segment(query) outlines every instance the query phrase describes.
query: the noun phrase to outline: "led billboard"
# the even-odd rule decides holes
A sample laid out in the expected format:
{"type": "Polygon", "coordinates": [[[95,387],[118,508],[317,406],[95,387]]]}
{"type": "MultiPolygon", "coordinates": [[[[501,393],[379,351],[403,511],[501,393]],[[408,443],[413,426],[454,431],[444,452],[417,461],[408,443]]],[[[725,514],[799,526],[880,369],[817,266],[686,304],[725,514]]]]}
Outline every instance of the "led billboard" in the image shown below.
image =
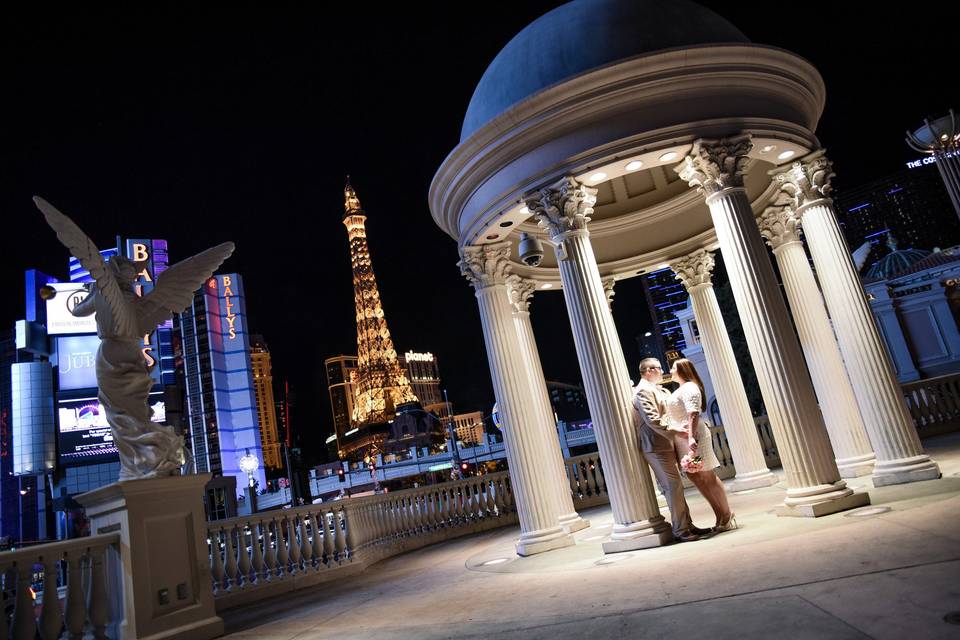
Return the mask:
{"type": "MultiPolygon", "coordinates": [[[[118,460],[118,453],[103,409],[95,397],[70,400],[61,400],[58,404],[59,458],[60,465],[74,465],[112,462],[118,460]]],[[[161,394],[151,394],[149,401],[153,412],[152,421],[162,423],[165,419],[165,409],[161,394]]]]}

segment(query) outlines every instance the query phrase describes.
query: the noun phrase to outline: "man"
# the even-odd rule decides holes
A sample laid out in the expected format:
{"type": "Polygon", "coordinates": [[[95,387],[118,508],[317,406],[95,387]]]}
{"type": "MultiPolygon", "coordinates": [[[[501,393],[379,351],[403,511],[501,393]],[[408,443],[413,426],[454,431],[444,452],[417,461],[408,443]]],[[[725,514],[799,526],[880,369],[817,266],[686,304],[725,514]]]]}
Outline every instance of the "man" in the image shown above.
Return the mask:
{"type": "Polygon", "coordinates": [[[652,469],[663,491],[670,513],[675,541],[683,542],[699,540],[700,534],[708,532],[693,526],[685,496],[672,433],[668,431],[665,413],[667,394],[659,385],[662,380],[662,366],[657,358],[646,358],[640,362],[641,379],[635,390],[633,405],[639,416],[639,439],[643,456],[652,469]]]}

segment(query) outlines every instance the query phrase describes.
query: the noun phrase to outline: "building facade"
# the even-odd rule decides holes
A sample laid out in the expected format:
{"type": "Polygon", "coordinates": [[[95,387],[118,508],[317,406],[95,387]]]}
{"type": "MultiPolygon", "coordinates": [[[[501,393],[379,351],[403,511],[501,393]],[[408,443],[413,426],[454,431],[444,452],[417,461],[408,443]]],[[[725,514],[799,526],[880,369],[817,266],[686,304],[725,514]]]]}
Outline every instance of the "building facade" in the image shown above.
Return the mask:
{"type": "Polygon", "coordinates": [[[352,428],[351,424],[355,395],[354,374],[357,364],[356,356],[339,355],[326,359],[324,363],[327,379],[328,391],[334,429],[333,434],[338,452],[345,450],[341,443],[345,442],[346,435],[352,428]]]}
{"type": "Polygon", "coordinates": [[[414,393],[424,407],[442,403],[443,399],[437,359],[433,354],[428,352],[424,353],[408,351],[400,357],[400,364],[405,371],[414,393]]]}
{"type": "Polygon", "coordinates": [[[454,428],[457,440],[465,444],[484,444],[485,440],[484,436],[485,432],[483,416],[482,412],[479,411],[470,413],[453,415],[454,428]]]}
{"type": "Polygon", "coordinates": [[[250,349],[261,442],[263,449],[263,463],[270,469],[280,469],[283,465],[280,448],[280,440],[274,393],[271,357],[266,343],[261,335],[250,335],[250,349]]]}
{"type": "Polygon", "coordinates": [[[236,477],[238,490],[248,485],[247,474],[239,468],[239,458],[250,452],[262,463],[254,478],[265,487],[264,458],[261,440],[246,315],[244,290],[241,275],[233,273],[213,276],[195,296],[192,305],[179,316],[189,430],[187,439],[193,455],[197,472],[236,477]]]}
{"type": "Polygon", "coordinates": [[[643,287],[653,321],[652,336],[644,336],[644,338],[654,338],[658,348],[655,352],[659,358],[661,354],[665,357],[671,352],[682,351],[686,346],[682,330],[673,313],[685,307],[688,296],[684,288],[669,268],[656,270],[642,276],[643,287]]]}

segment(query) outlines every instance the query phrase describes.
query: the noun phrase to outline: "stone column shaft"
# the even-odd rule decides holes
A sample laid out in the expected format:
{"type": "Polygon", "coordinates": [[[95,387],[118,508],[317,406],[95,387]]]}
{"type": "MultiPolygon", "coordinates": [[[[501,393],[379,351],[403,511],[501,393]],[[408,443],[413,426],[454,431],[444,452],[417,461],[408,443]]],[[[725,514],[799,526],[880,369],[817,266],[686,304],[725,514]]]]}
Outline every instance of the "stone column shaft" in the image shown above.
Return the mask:
{"type": "Polygon", "coordinates": [[[862,285],[828,198],[832,173],[832,165],[820,150],[776,176],[784,192],[792,198],[792,207],[800,218],[840,348],[865,427],[876,456],[876,462],[872,479],[876,486],[939,478],[939,466],[924,453],[865,294],[862,285]]]}
{"type": "Polygon", "coordinates": [[[535,284],[531,282],[520,282],[518,278],[509,285],[514,320],[517,328],[522,358],[527,363],[533,395],[532,400],[544,427],[537,430],[545,435],[542,447],[542,463],[555,477],[550,487],[557,503],[558,522],[570,533],[589,527],[589,522],[581,517],[574,507],[570,487],[556,429],[556,424],[546,385],[535,337],[532,326],[529,307],[535,284]]]}
{"type": "Polygon", "coordinates": [[[702,346],[720,409],[736,472],[732,487],[734,491],[769,486],[778,483],[778,478],[767,468],[762,448],[739,369],[711,280],[711,273],[715,261],[711,253],[701,250],[671,264],[671,268],[689,292],[702,346]]]}
{"type": "Polygon", "coordinates": [[[509,250],[509,243],[464,248],[460,268],[475,287],[494,390],[499,410],[504,424],[503,431],[512,487],[521,526],[521,535],[517,543],[517,554],[528,555],[574,544],[573,538],[558,524],[557,502],[551,493],[556,474],[542,472],[542,449],[543,435],[536,433],[543,425],[529,400],[533,392],[521,349],[506,286],[509,250]]]}
{"type": "Polygon", "coordinates": [[[840,478],[803,358],[744,188],[742,178],[748,166],[749,137],[744,136],[722,141],[698,141],[679,172],[682,178],[705,193],[747,342],[789,487],[781,515],[819,516],[869,503],[867,494],[854,494],[840,478]]]}
{"type": "Polygon", "coordinates": [[[841,477],[855,477],[872,473],[875,458],[866,433],[821,296],[800,239],[799,220],[784,206],[772,206],[765,211],[760,224],[760,229],[775,255],[796,328],[819,403],[841,477]]]}
{"type": "Polygon", "coordinates": [[[563,290],[600,454],[614,519],[611,541],[603,544],[604,551],[611,552],[661,545],[673,539],[671,529],[660,513],[652,485],[649,469],[641,455],[632,400],[632,391],[625,361],[586,228],[595,198],[595,190],[580,185],[573,179],[567,178],[527,199],[527,205],[543,227],[548,228],[557,247],[563,290]]]}

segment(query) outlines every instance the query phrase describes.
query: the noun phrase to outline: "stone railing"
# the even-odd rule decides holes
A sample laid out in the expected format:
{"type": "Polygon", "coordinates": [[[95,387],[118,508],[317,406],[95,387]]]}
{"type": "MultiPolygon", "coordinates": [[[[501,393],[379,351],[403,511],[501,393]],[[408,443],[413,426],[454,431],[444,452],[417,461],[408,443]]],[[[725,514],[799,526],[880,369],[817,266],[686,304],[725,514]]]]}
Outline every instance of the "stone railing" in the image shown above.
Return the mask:
{"type": "Polygon", "coordinates": [[[578,510],[609,502],[608,496],[601,466],[599,453],[593,453],[572,457],[564,460],[566,471],[572,494],[574,505],[578,510]]]}
{"type": "Polygon", "coordinates": [[[517,522],[507,471],[389,493],[257,514],[207,523],[212,585],[218,611],[361,571],[370,564],[386,557],[445,540],[517,522]]]}
{"type": "Polygon", "coordinates": [[[902,387],[908,408],[914,421],[919,436],[923,438],[955,431],[960,427],[960,374],[952,374],[903,384],[902,387]]]}
{"type": "Polygon", "coordinates": [[[0,572],[4,609],[0,633],[0,640],[33,640],[37,637],[48,639],[59,638],[65,629],[69,638],[107,638],[107,629],[120,621],[111,619],[110,599],[122,598],[122,589],[118,588],[108,593],[107,553],[115,553],[120,541],[120,533],[107,534],[34,546],[0,554],[0,572]],[[13,602],[12,616],[7,611],[13,602]],[[41,585],[39,591],[33,588],[35,584],[41,585]]]}

